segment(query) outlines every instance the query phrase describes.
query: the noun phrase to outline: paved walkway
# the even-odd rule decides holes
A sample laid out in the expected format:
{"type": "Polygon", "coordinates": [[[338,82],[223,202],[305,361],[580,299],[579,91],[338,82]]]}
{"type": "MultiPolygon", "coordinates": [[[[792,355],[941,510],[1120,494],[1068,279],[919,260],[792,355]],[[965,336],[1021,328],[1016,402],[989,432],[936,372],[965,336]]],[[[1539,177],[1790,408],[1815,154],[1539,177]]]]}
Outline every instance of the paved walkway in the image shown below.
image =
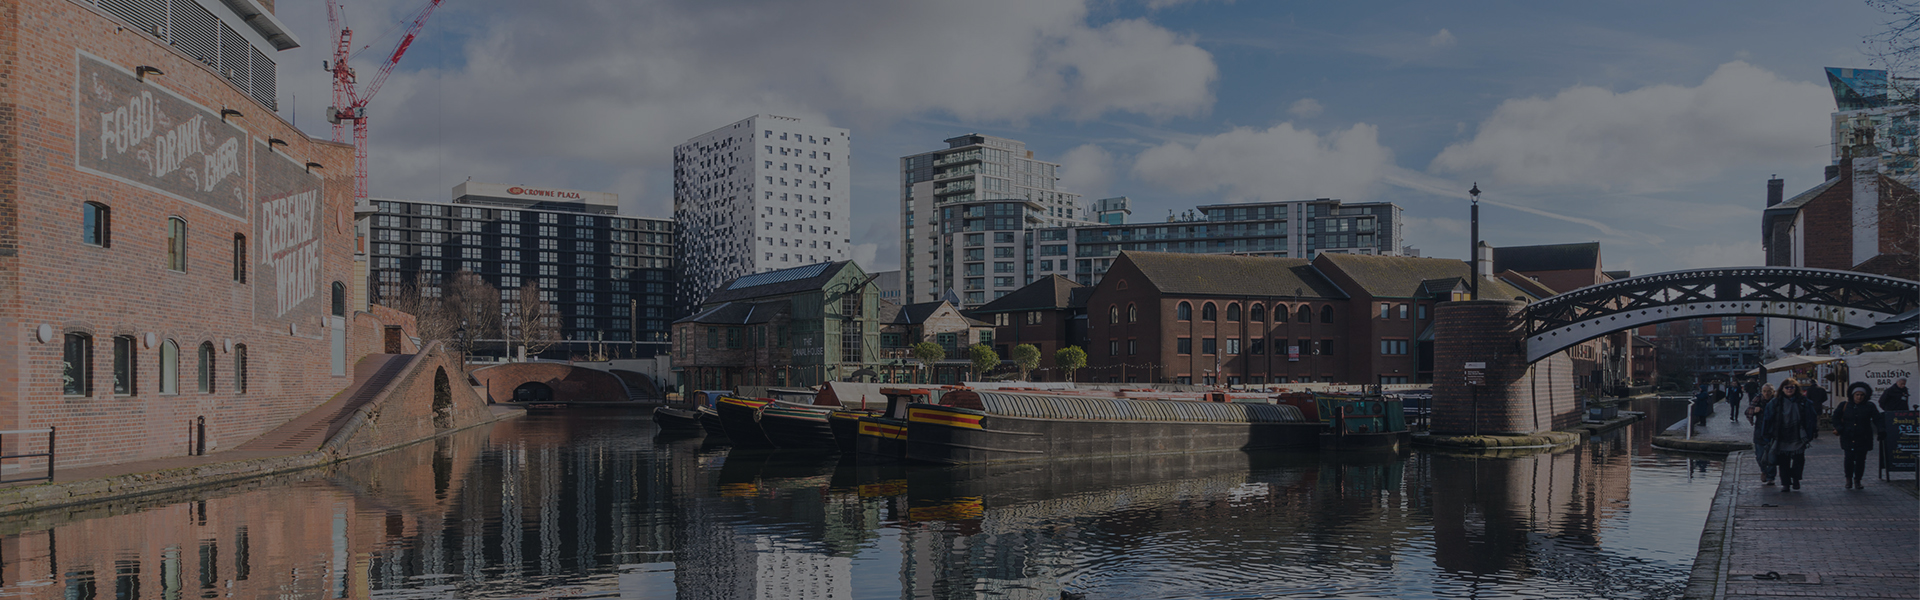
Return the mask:
{"type": "MultiPolygon", "coordinates": [[[[1712,593],[1689,593],[1689,597],[1734,600],[1777,598],[1920,598],[1920,494],[1916,493],[1914,473],[1894,473],[1890,482],[1877,478],[1877,457],[1869,455],[1865,490],[1845,490],[1842,475],[1843,454],[1831,431],[1822,433],[1808,451],[1802,489],[1790,492],[1762,484],[1758,467],[1750,452],[1730,453],[1716,505],[1707,525],[1709,538],[1720,533],[1719,553],[1703,544],[1700,560],[1715,563],[1696,565],[1696,576],[1709,566],[1715,569],[1712,593]],[[1779,574],[1779,579],[1759,579],[1771,573],[1779,574]]],[[[1751,440],[1751,427],[1744,422],[1728,423],[1725,404],[1696,438],[1751,440]]]]}

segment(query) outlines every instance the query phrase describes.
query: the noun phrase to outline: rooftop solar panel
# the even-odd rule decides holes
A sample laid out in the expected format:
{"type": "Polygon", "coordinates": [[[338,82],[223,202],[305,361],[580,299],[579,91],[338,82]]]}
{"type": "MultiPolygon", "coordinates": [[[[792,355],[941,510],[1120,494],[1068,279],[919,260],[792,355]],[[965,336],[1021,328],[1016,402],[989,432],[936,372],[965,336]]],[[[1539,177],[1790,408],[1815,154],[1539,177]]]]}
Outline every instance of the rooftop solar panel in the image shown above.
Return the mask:
{"type": "Polygon", "coordinates": [[[806,279],[818,276],[834,263],[827,262],[787,269],[745,276],[736,279],[727,289],[735,290],[758,286],[806,279]]]}

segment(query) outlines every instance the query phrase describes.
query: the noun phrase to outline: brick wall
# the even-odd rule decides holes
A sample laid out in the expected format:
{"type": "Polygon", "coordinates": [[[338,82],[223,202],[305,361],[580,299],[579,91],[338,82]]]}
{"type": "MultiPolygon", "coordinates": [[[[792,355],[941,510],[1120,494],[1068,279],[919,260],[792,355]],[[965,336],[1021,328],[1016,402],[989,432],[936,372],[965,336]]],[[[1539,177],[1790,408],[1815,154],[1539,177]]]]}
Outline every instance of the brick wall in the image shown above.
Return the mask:
{"type": "Polygon", "coordinates": [[[618,378],[608,372],[557,363],[512,363],[486,367],[473,371],[472,376],[486,390],[487,400],[494,402],[507,402],[513,399],[514,390],[525,383],[534,382],[545,384],[553,390],[553,399],[557,401],[624,401],[628,399],[624,386],[618,378]]]}
{"type": "Polygon", "coordinates": [[[400,327],[400,354],[418,353],[420,347],[413,341],[419,337],[415,316],[383,306],[370,305],[368,311],[358,311],[354,313],[349,335],[349,355],[356,356],[386,353],[385,342],[385,332],[388,327],[400,327]]]}
{"type": "MultiPolygon", "coordinates": [[[[322,403],[350,381],[330,374],[329,284],[352,280],[352,147],[309,138],[201,63],[89,6],[65,1],[0,2],[0,79],[7,81],[0,103],[0,246],[0,429],[60,427],[60,464],[78,466],[187,454],[194,420],[204,416],[210,449],[230,448],[322,403]],[[140,152],[107,153],[100,133],[81,135],[104,121],[91,104],[124,106],[145,91],[180,112],[153,133],[162,135],[199,117],[198,124],[239,142],[236,156],[213,147],[199,154],[175,154],[190,166],[238,167],[216,181],[234,197],[196,195],[184,184],[134,185],[116,169],[140,168],[140,152]],[[302,164],[317,163],[318,200],[288,218],[313,235],[291,249],[310,248],[313,262],[283,262],[274,270],[263,258],[265,243],[286,230],[269,230],[267,193],[277,185],[313,186],[302,164]],[[91,394],[64,395],[61,334],[92,336],[91,394]],[[113,336],[135,336],[138,365],[135,394],[113,394],[113,336]],[[111,208],[111,244],[104,247],[81,242],[81,206],[90,200],[111,208]],[[175,216],[188,223],[186,271],[166,268],[166,223],[175,216]],[[169,339],[179,346],[179,393],[160,395],[159,349],[169,339]],[[216,347],[213,391],[198,391],[196,349],[204,342],[216,347]],[[288,310],[277,302],[279,272],[315,291],[288,310]],[[248,236],[249,279],[244,284],[233,277],[234,235],[248,236]],[[242,394],[233,383],[235,354],[227,342],[248,349],[248,387],[242,394]],[[107,170],[82,171],[77,165],[112,154],[107,170]],[[155,66],[165,73],[137,80],[130,75],[136,66],[155,66]],[[272,152],[258,150],[268,137],[287,141],[272,152]],[[53,339],[42,343],[35,332],[43,324],[54,329],[53,339]],[[242,112],[222,123],[216,112],[225,106],[242,112]]],[[[134,144],[150,156],[155,137],[143,137],[134,144]]],[[[166,181],[184,182],[186,169],[175,169],[166,181]]],[[[37,449],[38,441],[30,441],[12,451],[37,449]]]]}
{"type": "Polygon", "coordinates": [[[1573,363],[1563,351],[1529,366],[1525,361],[1522,311],[1526,304],[1514,301],[1486,300],[1442,303],[1435,310],[1435,364],[1432,430],[1437,433],[1523,434],[1565,428],[1580,422],[1579,402],[1575,396],[1573,363]],[[1485,362],[1484,385],[1468,387],[1464,367],[1469,362],[1485,362]]]}

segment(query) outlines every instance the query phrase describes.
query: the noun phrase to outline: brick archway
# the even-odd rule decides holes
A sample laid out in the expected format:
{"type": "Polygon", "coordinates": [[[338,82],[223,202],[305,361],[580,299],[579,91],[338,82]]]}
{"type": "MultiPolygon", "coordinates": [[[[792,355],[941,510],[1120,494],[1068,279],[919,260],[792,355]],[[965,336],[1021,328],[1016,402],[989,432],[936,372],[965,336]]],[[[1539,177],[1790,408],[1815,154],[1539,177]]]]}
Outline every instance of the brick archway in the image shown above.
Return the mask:
{"type": "Polygon", "coordinates": [[[536,362],[532,363],[513,363],[490,366],[473,371],[471,375],[485,390],[485,394],[491,402],[514,402],[514,391],[529,383],[538,383],[550,389],[552,402],[621,402],[630,400],[626,389],[619,378],[608,372],[561,363],[536,362]]]}

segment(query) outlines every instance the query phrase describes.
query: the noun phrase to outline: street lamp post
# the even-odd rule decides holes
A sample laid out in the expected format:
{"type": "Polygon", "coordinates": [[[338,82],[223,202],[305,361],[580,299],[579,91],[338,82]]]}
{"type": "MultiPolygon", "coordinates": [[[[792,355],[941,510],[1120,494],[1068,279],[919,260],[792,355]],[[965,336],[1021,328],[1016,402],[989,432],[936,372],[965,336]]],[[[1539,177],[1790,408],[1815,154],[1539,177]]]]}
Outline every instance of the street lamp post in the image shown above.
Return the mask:
{"type": "Polygon", "coordinates": [[[459,356],[460,358],[460,368],[464,372],[466,365],[466,358],[468,339],[467,321],[463,319],[460,326],[455,333],[456,338],[460,340],[459,356]]]}
{"type": "Polygon", "coordinates": [[[1479,213],[1478,198],[1481,192],[1476,181],[1469,191],[1471,198],[1471,259],[1472,271],[1469,278],[1471,299],[1479,301],[1479,278],[1481,257],[1479,251],[1480,240],[1479,227],[1479,213]]]}

